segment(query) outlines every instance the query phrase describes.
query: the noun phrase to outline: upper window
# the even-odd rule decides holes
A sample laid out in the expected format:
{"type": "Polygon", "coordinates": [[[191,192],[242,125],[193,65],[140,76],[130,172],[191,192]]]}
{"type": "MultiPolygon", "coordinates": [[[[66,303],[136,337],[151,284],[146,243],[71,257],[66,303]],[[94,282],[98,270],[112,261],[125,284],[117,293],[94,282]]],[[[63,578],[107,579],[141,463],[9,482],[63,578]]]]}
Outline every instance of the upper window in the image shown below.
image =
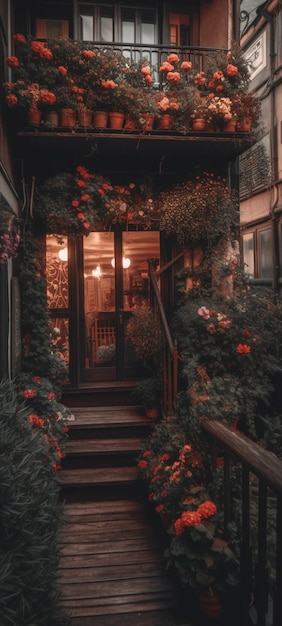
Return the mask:
{"type": "Polygon", "coordinates": [[[154,8],[141,6],[135,7],[118,4],[97,5],[99,4],[82,4],[79,6],[80,28],[80,36],[83,41],[94,41],[117,42],[130,43],[153,44],[157,42],[157,26],[156,11],[154,8]]]}
{"type": "Polygon", "coordinates": [[[242,253],[245,271],[251,278],[272,279],[273,277],[273,255],[272,232],[271,226],[265,224],[259,226],[250,228],[242,234],[242,253]]]}

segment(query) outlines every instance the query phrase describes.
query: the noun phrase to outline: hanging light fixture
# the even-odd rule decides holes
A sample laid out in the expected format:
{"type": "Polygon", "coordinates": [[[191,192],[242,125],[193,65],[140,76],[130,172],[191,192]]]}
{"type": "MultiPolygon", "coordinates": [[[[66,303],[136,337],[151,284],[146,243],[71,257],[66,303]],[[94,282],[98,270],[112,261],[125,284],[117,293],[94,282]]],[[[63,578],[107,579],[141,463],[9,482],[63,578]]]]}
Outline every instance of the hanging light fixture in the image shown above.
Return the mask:
{"type": "Polygon", "coordinates": [[[60,249],[58,253],[58,256],[61,261],[66,262],[68,259],[68,251],[67,247],[60,249]]]}
{"type": "MultiPolygon", "coordinates": [[[[122,266],[124,269],[128,269],[129,268],[131,264],[131,260],[127,257],[123,257],[122,260],[122,266]]],[[[111,264],[114,269],[115,267],[115,259],[114,257],[111,261],[111,264]]]]}

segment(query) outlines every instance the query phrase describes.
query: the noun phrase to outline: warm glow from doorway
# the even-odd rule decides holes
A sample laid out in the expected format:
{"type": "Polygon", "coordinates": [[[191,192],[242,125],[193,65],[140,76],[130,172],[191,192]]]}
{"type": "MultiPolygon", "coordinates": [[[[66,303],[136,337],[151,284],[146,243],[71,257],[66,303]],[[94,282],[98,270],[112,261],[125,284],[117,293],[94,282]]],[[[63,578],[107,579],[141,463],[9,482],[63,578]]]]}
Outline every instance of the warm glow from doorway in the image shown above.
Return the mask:
{"type": "MultiPolygon", "coordinates": [[[[130,267],[131,263],[130,259],[126,257],[123,257],[122,260],[122,265],[124,269],[126,269],[130,267]]],[[[115,261],[114,257],[111,261],[111,264],[114,269],[115,266],[115,261]]]]}

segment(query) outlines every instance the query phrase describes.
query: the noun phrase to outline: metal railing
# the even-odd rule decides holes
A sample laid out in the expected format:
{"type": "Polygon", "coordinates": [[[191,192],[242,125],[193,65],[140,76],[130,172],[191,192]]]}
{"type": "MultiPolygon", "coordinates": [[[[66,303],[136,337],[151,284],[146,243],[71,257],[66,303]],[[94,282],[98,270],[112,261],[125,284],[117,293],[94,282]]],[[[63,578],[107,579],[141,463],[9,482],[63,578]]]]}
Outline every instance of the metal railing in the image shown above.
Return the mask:
{"type": "Polygon", "coordinates": [[[227,49],[207,47],[185,46],[173,46],[157,44],[151,45],[142,44],[122,43],[88,42],[93,50],[102,51],[111,50],[115,52],[120,52],[127,58],[137,64],[144,60],[148,62],[152,70],[152,75],[155,85],[162,89],[165,84],[165,75],[158,71],[163,62],[167,60],[168,55],[174,52],[179,56],[180,64],[184,61],[191,61],[193,70],[197,72],[204,71],[210,54],[219,51],[227,52],[227,49]]]}
{"type": "Polygon", "coordinates": [[[217,421],[204,420],[201,425],[203,430],[212,441],[215,448],[224,451],[224,516],[225,528],[232,521],[231,470],[234,465],[241,465],[242,477],[241,491],[242,495],[241,523],[242,527],[240,569],[241,609],[240,626],[248,626],[252,624],[259,626],[281,626],[282,620],[282,461],[273,454],[255,443],[240,433],[234,432],[222,423],[217,421]],[[273,543],[275,550],[270,553],[269,542],[268,514],[270,505],[276,516],[273,543]],[[250,610],[250,598],[253,594],[254,600],[253,606],[250,610]],[[274,573],[270,582],[269,565],[274,573]],[[256,563],[252,562],[256,552],[256,563]],[[256,542],[254,551],[254,531],[256,542]],[[254,508],[257,516],[254,520],[254,508]]]}

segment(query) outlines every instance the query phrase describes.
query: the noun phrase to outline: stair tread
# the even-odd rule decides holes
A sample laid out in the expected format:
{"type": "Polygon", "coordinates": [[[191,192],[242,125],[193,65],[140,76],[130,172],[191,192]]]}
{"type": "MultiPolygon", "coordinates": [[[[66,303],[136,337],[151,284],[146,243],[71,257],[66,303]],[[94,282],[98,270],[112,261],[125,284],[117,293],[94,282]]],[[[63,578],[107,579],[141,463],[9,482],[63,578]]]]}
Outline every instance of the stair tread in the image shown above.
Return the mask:
{"type": "Polygon", "coordinates": [[[90,468],[71,469],[61,470],[59,477],[59,480],[62,485],[88,485],[129,484],[138,480],[138,471],[137,467],[116,467],[112,468],[90,468]]]}
{"type": "Polygon", "coordinates": [[[98,429],[102,427],[104,429],[119,426],[149,426],[149,421],[141,407],[77,407],[72,410],[73,420],[69,421],[68,425],[70,429],[74,429],[86,427],[89,428],[98,429]]]}
{"type": "Polygon", "coordinates": [[[66,445],[66,454],[73,454],[82,455],[91,453],[96,454],[112,454],[129,452],[127,453],[137,453],[144,442],[144,438],[124,438],[118,439],[111,438],[107,439],[91,439],[69,440],[66,445]]]}

